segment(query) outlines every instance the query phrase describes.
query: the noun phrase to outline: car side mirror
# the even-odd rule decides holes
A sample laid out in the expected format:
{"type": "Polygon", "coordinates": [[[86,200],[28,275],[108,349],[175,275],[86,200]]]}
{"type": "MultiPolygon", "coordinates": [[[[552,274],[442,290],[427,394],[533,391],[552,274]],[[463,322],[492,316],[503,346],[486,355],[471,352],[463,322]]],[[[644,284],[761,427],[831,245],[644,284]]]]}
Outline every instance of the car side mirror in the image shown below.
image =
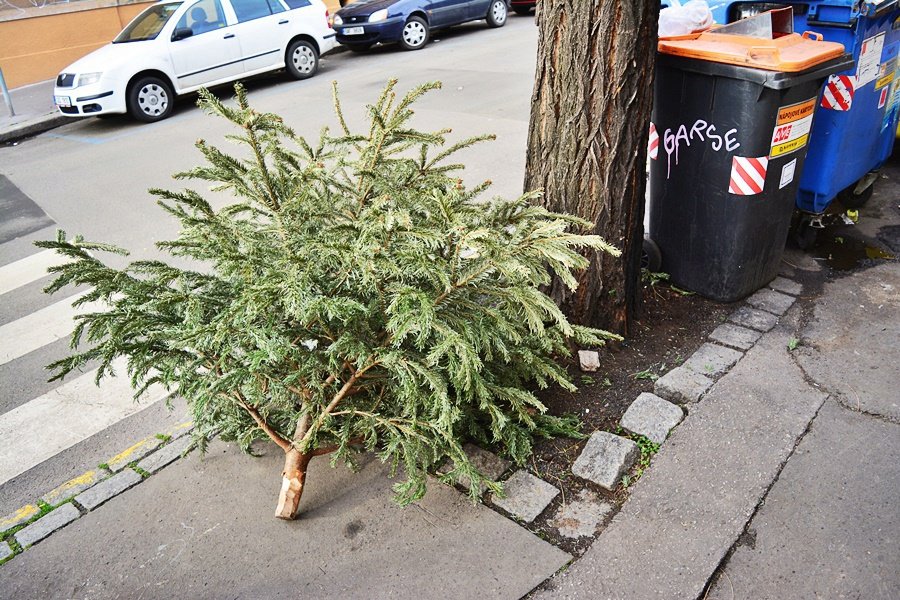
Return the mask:
{"type": "Polygon", "coordinates": [[[191,28],[187,27],[183,27],[181,28],[176,28],[172,35],[172,41],[178,41],[192,36],[193,32],[191,28]]]}

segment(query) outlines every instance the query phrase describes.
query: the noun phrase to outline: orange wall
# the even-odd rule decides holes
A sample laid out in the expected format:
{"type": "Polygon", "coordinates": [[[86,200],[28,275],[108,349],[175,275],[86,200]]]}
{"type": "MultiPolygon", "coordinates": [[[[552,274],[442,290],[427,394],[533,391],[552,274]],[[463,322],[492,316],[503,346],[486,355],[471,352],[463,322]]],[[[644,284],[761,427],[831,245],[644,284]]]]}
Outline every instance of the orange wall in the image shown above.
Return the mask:
{"type": "MultiPolygon", "coordinates": [[[[112,40],[125,25],[152,1],[147,2],[27,18],[0,22],[0,64],[8,87],[13,88],[54,78],[64,67],[112,40]]],[[[338,0],[324,0],[332,14],[339,8],[338,0]]]]}
{"type": "Polygon", "coordinates": [[[119,6],[0,22],[0,64],[8,86],[12,88],[54,78],[67,65],[112,40],[117,34],[132,18],[146,7],[148,3],[119,6]]]}

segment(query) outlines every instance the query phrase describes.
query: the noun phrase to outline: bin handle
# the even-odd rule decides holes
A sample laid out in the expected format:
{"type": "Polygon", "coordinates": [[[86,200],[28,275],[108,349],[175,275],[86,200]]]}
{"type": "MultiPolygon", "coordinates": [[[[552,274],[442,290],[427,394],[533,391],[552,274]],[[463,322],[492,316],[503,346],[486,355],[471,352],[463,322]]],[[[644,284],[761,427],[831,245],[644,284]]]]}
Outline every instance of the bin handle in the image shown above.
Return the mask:
{"type": "Polygon", "coordinates": [[[747,51],[747,55],[749,59],[757,59],[766,55],[770,56],[773,62],[776,63],[780,62],[780,52],[778,48],[767,46],[750,46],[747,51]]]}
{"type": "Polygon", "coordinates": [[[823,35],[819,33],[810,31],[805,31],[801,36],[805,39],[811,39],[815,41],[823,41],[823,35]]]}

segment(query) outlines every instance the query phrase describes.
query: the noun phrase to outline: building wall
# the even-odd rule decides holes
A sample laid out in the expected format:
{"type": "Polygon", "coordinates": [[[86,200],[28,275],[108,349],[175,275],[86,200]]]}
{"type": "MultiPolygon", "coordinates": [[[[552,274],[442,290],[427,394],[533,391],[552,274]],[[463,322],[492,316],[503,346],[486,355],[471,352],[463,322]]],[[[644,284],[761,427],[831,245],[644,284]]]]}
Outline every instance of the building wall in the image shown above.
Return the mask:
{"type": "MultiPolygon", "coordinates": [[[[79,0],[71,2],[23,8],[6,8],[0,12],[0,66],[9,89],[54,78],[67,65],[111,41],[128,22],[151,3],[144,0],[79,0]]],[[[338,6],[338,0],[324,0],[332,13],[338,6]]]]}

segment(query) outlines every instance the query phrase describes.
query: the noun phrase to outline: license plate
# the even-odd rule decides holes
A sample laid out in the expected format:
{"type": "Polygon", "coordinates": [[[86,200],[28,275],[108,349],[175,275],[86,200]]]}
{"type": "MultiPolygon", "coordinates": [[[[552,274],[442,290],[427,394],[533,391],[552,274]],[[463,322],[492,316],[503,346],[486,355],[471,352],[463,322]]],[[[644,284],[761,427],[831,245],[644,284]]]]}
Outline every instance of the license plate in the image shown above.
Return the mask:
{"type": "Polygon", "coordinates": [[[348,27],[343,30],[343,35],[360,35],[364,34],[364,27],[348,27]]]}
{"type": "Polygon", "coordinates": [[[57,106],[64,107],[71,107],[71,102],[70,97],[66,96],[54,96],[54,101],[57,106]]]}

